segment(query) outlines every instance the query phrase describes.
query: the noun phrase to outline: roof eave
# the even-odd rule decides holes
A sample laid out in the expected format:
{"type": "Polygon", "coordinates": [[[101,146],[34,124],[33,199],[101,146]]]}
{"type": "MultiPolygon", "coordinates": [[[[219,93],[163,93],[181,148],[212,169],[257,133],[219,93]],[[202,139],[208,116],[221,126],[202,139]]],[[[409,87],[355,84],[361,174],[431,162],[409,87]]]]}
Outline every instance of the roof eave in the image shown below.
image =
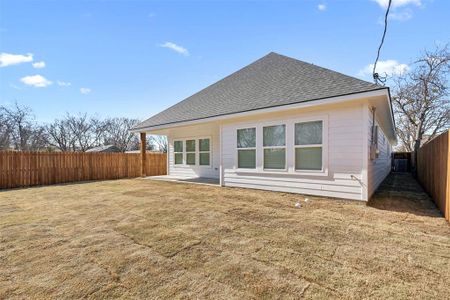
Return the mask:
{"type": "Polygon", "coordinates": [[[344,102],[354,100],[361,98],[373,97],[386,95],[385,91],[388,91],[387,95],[390,101],[389,87],[379,87],[381,88],[370,90],[371,91],[356,92],[329,97],[313,99],[295,103],[279,105],[255,109],[233,113],[229,113],[189,120],[178,121],[131,129],[130,132],[138,133],[141,132],[149,132],[153,130],[169,129],[170,128],[183,126],[212,121],[219,121],[224,119],[268,112],[279,111],[289,109],[316,106],[344,102]]]}

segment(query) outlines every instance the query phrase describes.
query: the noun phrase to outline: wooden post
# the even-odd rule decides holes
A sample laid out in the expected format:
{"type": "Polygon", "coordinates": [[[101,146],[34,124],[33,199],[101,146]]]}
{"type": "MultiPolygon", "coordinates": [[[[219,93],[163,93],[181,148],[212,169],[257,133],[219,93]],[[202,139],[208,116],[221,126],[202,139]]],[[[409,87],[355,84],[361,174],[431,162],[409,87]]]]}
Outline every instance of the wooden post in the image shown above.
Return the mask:
{"type": "Polygon", "coordinates": [[[447,209],[444,213],[445,218],[450,222],[450,131],[447,131],[447,150],[446,148],[447,161],[446,180],[447,180],[446,197],[446,204],[445,204],[447,209]]]}
{"type": "Polygon", "coordinates": [[[145,132],[141,132],[140,135],[140,145],[141,163],[141,177],[145,177],[146,175],[146,137],[146,133],[145,132]]]}

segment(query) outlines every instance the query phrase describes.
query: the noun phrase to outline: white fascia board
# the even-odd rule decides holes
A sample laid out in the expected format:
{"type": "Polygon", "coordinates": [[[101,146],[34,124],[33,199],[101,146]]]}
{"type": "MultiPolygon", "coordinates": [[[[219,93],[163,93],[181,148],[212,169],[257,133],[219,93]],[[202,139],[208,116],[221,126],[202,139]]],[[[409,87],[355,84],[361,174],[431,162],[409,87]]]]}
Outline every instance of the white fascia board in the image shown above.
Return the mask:
{"type": "Polygon", "coordinates": [[[216,116],[193,120],[153,126],[130,130],[130,132],[150,132],[154,130],[158,130],[178,127],[214,121],[218,121],[232,118],[250,116],[264,113],[277,112],[290,109],[302,108],[325,105],[340,103],[350,101],[367,98],[381,96],[385,96],[389,99],[389,95],[388,90],[384,88],[380,88],[379,90],[351,94],[347,95],[331,97],[318,100],[308,101],[298,103],[265,108],[248,111],[216,116]]]}

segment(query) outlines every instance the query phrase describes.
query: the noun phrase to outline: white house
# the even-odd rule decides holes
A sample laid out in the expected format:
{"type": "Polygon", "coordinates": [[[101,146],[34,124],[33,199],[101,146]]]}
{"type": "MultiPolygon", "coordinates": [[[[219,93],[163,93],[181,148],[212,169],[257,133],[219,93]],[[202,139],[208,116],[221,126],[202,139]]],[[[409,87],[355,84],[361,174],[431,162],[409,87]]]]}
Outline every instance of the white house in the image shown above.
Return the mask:
{"type": "Polygon", "coordinates": [[[168,176],[172,178],[216,178],[221,186],[250,188],[362,200],[368,200],[390,171],[391,165],[390,152],[396,140],[389,89],[330,70],[271,52],[262,58],[137,125],[132,131],[149,134],[166,135],[169,143],[168,160],[168,176]]]}

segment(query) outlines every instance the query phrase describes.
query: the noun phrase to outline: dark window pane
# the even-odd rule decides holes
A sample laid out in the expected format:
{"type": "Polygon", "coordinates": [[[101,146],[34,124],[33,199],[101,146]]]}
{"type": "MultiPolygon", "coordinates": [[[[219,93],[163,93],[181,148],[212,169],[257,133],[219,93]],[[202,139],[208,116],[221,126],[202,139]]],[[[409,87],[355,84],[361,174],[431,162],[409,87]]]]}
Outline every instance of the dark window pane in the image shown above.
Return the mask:
{"type": "Polygon", "coordinates": [[[272,126],[264,127],[263,130],[263,146],[285,146],[285,125],[275,125],[277,126],[272,126]]]}
{"type": "Polygon", "coordinates": [[[174,152],[183,152],[183,142],[181,141],[175,141],[174,144],[174,152]]]}
{"type": "Polygon", "coordinates": [[[195,153],[186,153],[186,164],[191,165],[195,165],[195,153]]]}
{"type": "Polygon", "coordinates": [[[309,148],[295,148],[295,164],[296,170],[322,170],[322,147],[313,147],[309,148]]]}
{"type": "Polygon", "coordinates": [[[195,140],[186,140],[186,151],[189,152],[195,152],[195,140]]]}
{"type": "Polygon", "coordinates": [[[182,164],[183,162],[183,154],[181,153],[175,153],[175,164],[182,164]]]}
{"type": "Polygon", "coordinates": [[[200,153],[199,156],[199,161],[200,165],[210,165],[210,153],[200,153]]]}
{"type": "Polygon", "coordinates": [[[238,129],[237,132],[237,147],[240,148],[247,148],[256,147],[256,128],[248,128],[244,129],[238,129]]]}
{"type": "Polygon", "coordinates": [[[285,149],[264,149],[264,169],[285,169],[286,157],[285,153],[285,149]]]}
{"type": "Polygon", "coordinates": [[[303,145],[322,144],[322,121],[316,121],[312,122],[299,123],[295,124],[295,145],[303,145]]]}
{"type": "Polygon", "coordinates": [[[199,142],[199,150],[202,151],[210,151],[210,140],[208,139],[200,139],[199,142]]]}
{"type": "Polygon", "coordinates": [[[238,168],[256,168],[256,150],[238,150],[238,168]]]}

